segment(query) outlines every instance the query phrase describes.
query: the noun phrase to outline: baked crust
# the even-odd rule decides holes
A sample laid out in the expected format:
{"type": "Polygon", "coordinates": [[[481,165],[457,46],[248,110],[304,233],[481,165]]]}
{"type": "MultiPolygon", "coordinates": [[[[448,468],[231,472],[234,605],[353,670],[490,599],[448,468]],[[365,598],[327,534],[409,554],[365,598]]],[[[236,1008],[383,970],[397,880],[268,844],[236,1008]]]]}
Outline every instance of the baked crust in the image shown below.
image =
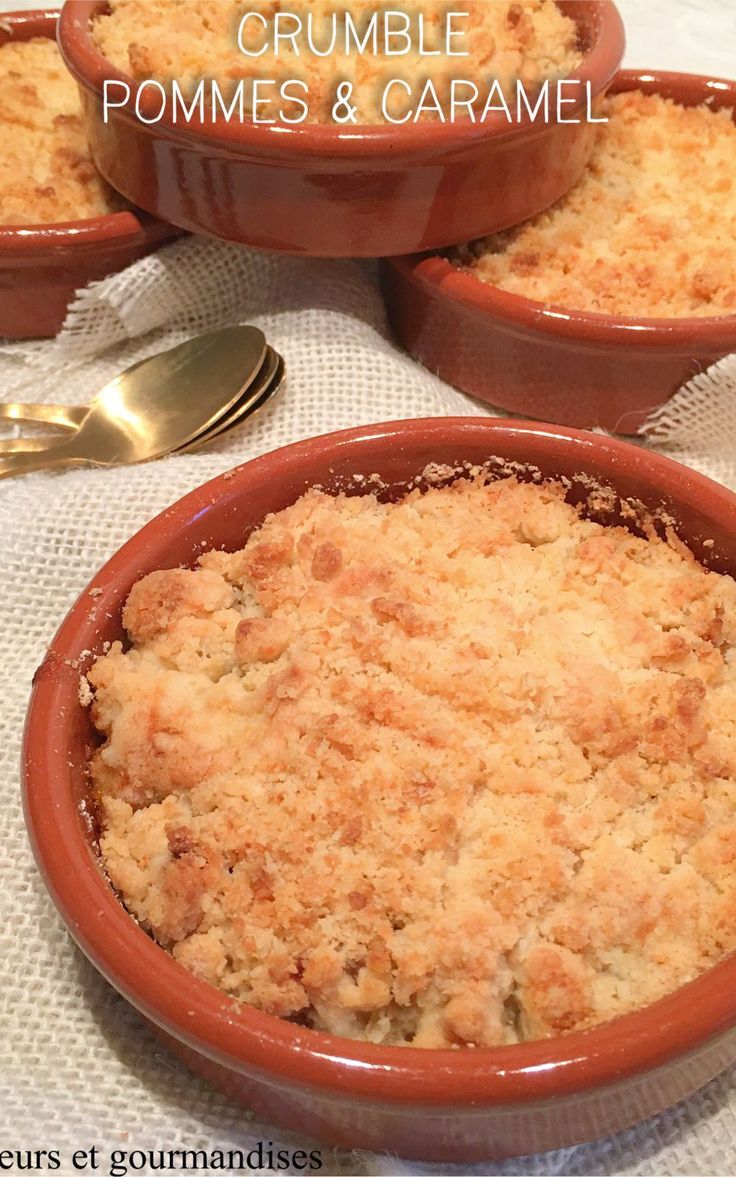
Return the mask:
{"type": "Polygon", "coordinates": [[[422,1047],[495,1045],[580,1030],[654,1001],[695,977],[736,948],[736,582],[704,570],[684,547],[584,520],[556,484],[523,484],[512,478],[490,483],[465,480],[385,505],[372,496],[332,497],[314,490],[266,521],[239,552],[208,551],[195,569],[154,572],[133,587],[123,617],[133,646],[114,645],[90,670],[94,722],[106,738],[90,766],[105,818],[100,850],[107,873],[130,911],[176,959],[198,976],[262,1010],[348,1037],[422,1047]]]}
{"type": "Polygon", "coordinates": [[[0,48],[0,120],[3,149],[0,158],[0,224],[15,225],[55,223],[96,217],[125,207],[125,202],[104,181],[92,163],[83,129],[77,85],[65,67],[55,42],[44,36],[25,41],[9,41],[0,48]]]}
{"type": "MultiPolygon", "coordinates": [[[[151,77],[167,84],[174,79],[190,94],[202,77],[216,80],[227,93],[239,79],[270,78],[279,83],[296,78],[309,86],[309,122],[330,123],[338,83],[349,80],[356,87],[357,123],[379,124],[385,121],[379,96],[389,81],[399,77],[412,83],[416,101],[426,80],[432,81],[444,106],[450,106],[450,78],[484,79],[497,78],[504,92],[510,92],[517,78],[531,91],[546,78],[565,77],[582,63],[575,22],[561,12],[553,0],[457,0],[405,0],[391,8],[408,13],[413,19],[413,51],[402,56],[344,54],[335,50],[328,58],[306,53],[306,38],[298,57],[288,44],[251,58],[238,49],[237,32],[241,18],[249,11],[259,12],[268,20],[281,11],[313,19],[317,31],[314,39],[319,46],[330,45],[331,14],[347,9],[359,23],[376,12],[375,0],[353,0],[337,5],[331,0],[261,0],[256,4],[236,0],[146,0],[111,0],[109,13],[95,17],[92,33],[102,53],[120,70],[140,81],[151,77]],[[468,56],[418,56],[417,16],[421,13],[436,38],[447,11],[468,14],[462,45],[468,56]]],[[[260,118],[297,117],[302,110],[283,97],[263,95],[258,108],[260,118]]],[[[244,26],[254,52],[262,46],[265,32],[258,23],[244,26]]],[[[400,118],[406,113],[406,93],[398,96],[391,117],[400,118]]],[[[252,115],[252,97],[247,108],[252,115]]]]}
{"type": "Polygon", "coordinates": [[[477,278],[512,293],[558,307],[623,316],[658,317],[736,315],[736,129],[729,109],[714,111],[707,105],[687,108],[661,96],[632,91],[608,97],[604,111],[609,121],[599,127],[596,145],[582,179],[554,206],[523,224],[455,251],[452,258],[477,278]]]}

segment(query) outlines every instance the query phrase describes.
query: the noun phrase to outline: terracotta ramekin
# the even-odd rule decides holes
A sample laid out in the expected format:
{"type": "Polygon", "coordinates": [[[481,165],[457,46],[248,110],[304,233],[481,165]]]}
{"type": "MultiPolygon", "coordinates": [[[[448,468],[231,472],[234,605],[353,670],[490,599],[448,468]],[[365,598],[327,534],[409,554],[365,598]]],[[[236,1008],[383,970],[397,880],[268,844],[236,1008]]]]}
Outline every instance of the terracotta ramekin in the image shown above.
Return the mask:
{"type": "MultiPolygon", "coordinates": [[[[75,292],[88,283],[120,270],[165,242],[179,235],[181,231],[139,210],[130,210],[77,221],[14,227],[0,224],[0,338],[53,337],[61,327],[75,292]]],[[[41,36],[55,39],[59,13],[55,9],[0,13],[0,46],[11,40],[25,40],[41,36]]]]}
{"type": "MultiPolygon", "coordinates": [[[[354,126],[347,131],[331,126],[242,125],[236,122],[175,124],[167,119],[147,126],[136,119],[132,99],[103,122],[103,80],[129,81],[98,52],[89,29],[92,15],[104,8],[104,0],[67,0],[60,22],[60,46],[70,68],[80,82],[93,156],[102,174],[129,199],[161,217],[187,229],[270,250],[317,256],[383,256],[443,247],[515,223],[555,201],[579,176],[592,149],[595,127],[590,123],[510,125],[501,113],[483,125],[354,126]]],[[[596,111],[621,60],[624,47],[623,25],[612,0],[560,0],[561,5],[577,22],[586,56],[582,67],[571,76],[590,83],[596,111]]],[[[155,117],[161,102],[148,90],[141,104],[145,117],[155,117]]],[[[566,117],[577,117],[572,104],[566,117]]]]}
{"type": "MultiPolygon", "coordinates": [[[[653,409],[667,401],[686,381],[736,348],[736,315],[708,318],[638,319],[575,311],[533,301],[484,283],[454,267],[446,258],[437,255],[394,258],[382,264],[382,285],[391,325],[400,344],[424,365],[452,385],[499,408],[532,417],[587,428],[598,426],[621,434],[636,434],[653,409]]],[[[684,105],[707,104],[732,109],[736,121],[736,82],[679,73],[620,71],[610,92],[638,89],[671,97],[684,105]]]]}
{"type": "Polygon", "coordinates": [[[434,1050],[368,1045],[311,1031],[250,1009],[191,975],[143,932],[122,907],[97,864],[93,832],[84,817],[85,767],[95,735],[79,698],[79,676],[108,641],[124,637],[120,611],[133,582],[153,569],[192,564],[204,547],[239,548],[268,513],[289,506],[309,485],[358,488],[353,476],[376,474],[397,491],[429,463],[485,462],[495,457],[537,466],[546,476],[571,478],[577,500],[589,493],[574,477],[584,472],[653,508],[665,505],[681,535],[710,567],[736,573],[736,495],[665,458],[621,441],[552,426],[488,419],[451,418],[404,421],[365,427],[304,441],[253,460],[197,489],[148,524],[111,559],[82,594],[59,631],[35,677],[24,742],[23,765],[26,820],[39,868],[71,934],[103,975],[154,1025],[173,1051],[192,1068],[268,1120],[336,1145],[391,1151],[412,1157],[449,1161],[500,1158],[570,1145],[621,1129],[680,1100],[736,1059],[736,958],[728,960],[666,999],[586,1033],[497,1049],[434,1050]]]}

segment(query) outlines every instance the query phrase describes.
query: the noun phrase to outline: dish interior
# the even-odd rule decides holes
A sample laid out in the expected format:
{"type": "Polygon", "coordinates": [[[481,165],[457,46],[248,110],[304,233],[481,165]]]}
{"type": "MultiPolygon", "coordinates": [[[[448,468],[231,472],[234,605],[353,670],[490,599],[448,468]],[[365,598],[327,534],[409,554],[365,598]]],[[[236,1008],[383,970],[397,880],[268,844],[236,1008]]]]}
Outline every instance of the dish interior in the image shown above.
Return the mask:
{"type": "Polygon", "coordinates": [[[167,2],[113,0],[93,21],[92,34],[99,50],[116,68],[139,83],[150,78],[168,87],[174,80],[189,97],[202,78],[231,101],[236,80],[245,83],[244,114],[261,122],[267,117],[294,124],[303,121],[327,124],[341,121],[333,116],[338,82],[347,80],[354,89],[355,123],[373,125],[415,118],[424,92],[428,98],[419,119],[436,118],[438,104],[448,111],[467,114],[467,102],[480,114],[487,97],[479,84],[474,99],[471,79],[496,78],[505,94],[512,94],[517,77],[532,93],[544,78],[569,77],[582,63],[575,22],[551,0],[460,4],[453,17],[447,18],[446,5],[434,3],[421,5],[421,12],[408,10],[407,29],[397,51],[396,14],[386,22],[367,0],[355,0],[337,18],[328,5],[299,2],[289,8],[288,26],[293,40],[281,31],[282,14],[268,11],[243,16],[238,5],[221,0],[216,7],[190,0],[177,8],[174,22],[167,2]],[[448,52],[463,54],[462,68],[455,72],[465,80],[457,90],[457,105],[441,55],[448,52]],[[259,74],[276,81],[267,92],[250,88],[255,53],[259,74]]]}
{"type": "Polygon", "coordinates": [[[77,219],[94,218],[123,209],[125,202],[104,181],[92,163],[82,125],[82,117],[76,83],[66,69],[53,38],[54,26],[53,21],[47,33],[32,37],[11,37],[0,45],[0,87],[3,93],[3,107],[0,118],[4,131],[5,150],[0,170],[0,224],[9,226],[67,222],[77,219]]]}
{"type": "MultiPolygon", "coordinates": [[[[397,503],[311,492],[274,517],[237,553],[206,552],[196,570],[161,570],[134,585],[122,616],[133,648],[114,648],[89,671],[95,722],[108,739],[90,767],[105,816],[102,860],[130,911],[194,974],[262,1010],[332,1033],[385,1044],[434,1047],[503,1045],[587,1028],[658,999],[708,968],[729,953],[727,846],[736,787],[736,735],[727,717],[735,702],[736,581],[704,573],[680,543],[659,540],[651,523],[646,539],[585,520],[564,500],[565,486],[473,477],[439,487],[448,475],[434,467],[424,476],[428,485],[397,503]]],[[[589,495],[603,508],[603,489],[589,495]]]]}
{"type": "MultiPolygon", "coordinates": [[[[688,531],[688,512],[674,506],[659,494],[641,499],[641,492],[647,488],[640,478],[632,480],[640,495],[622,498],[609,490],[601,490],[599,479],[594,474],[576,477],[573,466],[566,493],[571,501],[585,503],[589,516],[606,523],[623,523],[630,529],[639,533],[653,522],[661,530],[672,522],[673,514],[682,524],[684,516],[686,534],[690,543],[708,563],[716,567],[723,565],[723,552],[718,536],[718,528],[710,526],[706,532],[688,531]]],[[[203,545],[239,549],[250,529],[261,521],[259,516],[249,511],[246,505],[231,502],[223,515],[221,503],[215,503],[201,520],[197,516],[193,534],[177,535],[172,551],[157,551],[155,560],[148,560],[149,568],[138,568],[139,573],[154,569],[192,563],[192,555],[197,555],[203,545]],[[212,515],[219,516],[219,524],[213,524],[212,515]]],[[[340,471],[340,454],[327,483],[329,491],[342,490],[353,496],[365,489],[365,469],[380,475],[379,496],[394,501],[403,495],[408,487],[416,484],[416,476],[396,478],[385,455],[372,466],[349,463],[347,469],[340,471]]],[[[277,510],[297,497],[305,481],[290,482],[287,467],[285,486],[266,489],[261,486],[257,496],[267,508],[277,510]]],[[[500,475],[511,473],[532,481],[540,477],[540,470],[533,464],[500,458],[484,460],[484,464],[500,475]]],[[[120,609],[130,583],[116,597],[115,620],[105,626],[104,637],[106,641],[123,636],[119,621],[120,609]]],[[[435,466],[429,481],[444,478],[448,473],[435,466]]],[[[98,634],[94,643],[87,643],[98,653],[102,635],[98,634]]],[[[423,469],[426,463],[411,462],[409,470],[423,469]]],[[[316,477],[306,481],[324,484],[324,478],[316,477]]],[[[404,456],[402,473],[407,473],[407,456],[404,456]]],[[[627,482],[626,475],[617,479],[618,486],[627,482]]],[[[87,717],[83,712],[78,718],[84,726],[87,717]]],[[[222,488],[227,493],[227,485],[223,481],[222,488]]],[[[368,483],[375,490],[376,483],[368,483]]]]}
{"type": "Polygon", "coordinates": [[[662,96],[628,90],[608,97],[603,110],[610,121],[599,128],[596,144],[581,180],[551,208],[519,226],[458,250],[453,259],[468,275],[503,291],[570,311],[653,318],[736,315],[736,290],[731,279],[736,257],[731,257],[736,221],[736,197],[728,179],[729,162],[736,151],[736,130],[730,110],[713,110],[710,105],[684,105],[662,96]]]}

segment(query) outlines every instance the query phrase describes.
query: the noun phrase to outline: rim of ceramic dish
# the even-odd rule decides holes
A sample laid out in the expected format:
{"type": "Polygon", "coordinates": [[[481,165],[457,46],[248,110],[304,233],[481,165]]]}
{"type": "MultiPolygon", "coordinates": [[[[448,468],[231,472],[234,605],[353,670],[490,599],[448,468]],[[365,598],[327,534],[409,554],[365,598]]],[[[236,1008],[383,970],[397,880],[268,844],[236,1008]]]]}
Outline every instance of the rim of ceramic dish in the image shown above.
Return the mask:
{"type": "MultiPolygon", "coordinates": [[[[460,305],[526,330],[570,340],[631,346],[637,348],[680,347],[689,354],[695,346],[707,345],[726,352],[736,347],[736,313],[718,316],[658,317],[615,316],[599,312],[578,311],[556,304],[546,304],[483,282],[455,266],[440,253],[395,257],[385,261],[408,279],[449,304],[460,305]]],[[[676,100],[689,98],[688,106],[717,99],[719,107],[736,107],[736,81],[676,71],[620,70],[612,82],[610,93],[641,89],[647,93],[664,92],[676,100]]]]}
{"type": "Polygon", "coordinates": [[[0,226],[0,260],[37,260],[42,254],[56,259],[62,249],[65,253],[81,251],[83,247],[144,244],[183,235],[184,231],[140,210],[124,210],[119,212],[78,221],[34,224],[19,226],[0,226]]]}
{"type": "MultiPolygon", "coordinates": [[[[405,158],[417,153],[426,154],[462,148],[489,137],[496,139],[542,133],[557,124],[534,124],[528,116],[511,127],[502,112],[497,112],[483,124],[418,124],[411,126],[357,125],[348,131],[333,126],[310,123],[295,127],[241,123],[218,120],[197,128],[181,127],[166,117],[148,126],[135,118],[133,95],[123,106],[116,107],[114,116],[127,118],[148,133],[207,148],[232,151],[242,147],[244,154],[275,156],[293,160],[295,156],[320,156],[349,160],[355,157],[405,158]]],[[[579,68],[569,74],[569,79],[579,81],[580,99],[575,106],[571,101],[566,120],[570,122],[585,103],[586,82],[590,84],[591,98],[605,89],[621,63],[625,42],[623,22],[613,0],[586,0],[584,9],[577,0],[561,0],[561,5],[574,7],[576,24],[593,39],[579,68]]],[[[68,67],[80,83],[99,98],[106,79],[128,84],[134,93],[138,83],[123,72],[117,71],[98,49],[92,37],[91,18],[106,7],[106,0],[66,0],[59,23],[59,45],[68,67]]],[[[140,106],[146,116],[157,114],[155,96],[144,94],[140,106]]]]}
{"type": "MultiPolygon", "coordinates": [[[[0,255],[3,259],[36,257],[40,254],[57,255],[60,249],[74,249],[104,243],[135,243],[137,238],[143,243],[183,232],[150,214],[138,209],[123,209],[115,212],[71,221],[43,222],[19,225],[0,225],[0,255]]],[[[60,13],[59,9],[36,9],[0,13],[0,31],[9,34],[8,40],[23,40],[37,36],[55,40],[60,13]]]]}
{"type": "Polygon", "coordinates": [[[552,425],[488,418],[427,418],[360,427],[299,442],[250,461],[194,490],[145,526],[115,554],[83,592],[62,625],[34,682],[24,738],[24,806],[30,837],[40,869],[72,935],[103,974],[144,1015],[196,1051],[236,1071],[261,1074],[286,1086],[311,1085],[343,1094],[347,1100],[368,1098],[408,1104],[481,1107],[578,1094],[648,1072],[697,1050],[705,1041],[736,1025],[736,956],[729,958],[666,998],[590,1030],[557,1038],[502,1047],[455,1050],[372,1045],[308,1030],[245,1006],[187,972],[131,919],[103,876],[69,788],[69,714],[78,716],[79,661],[97,640],[94,616],[119,611],[128,587],[167,538],[183,532],[218,500],[223,508],[275,479],[303,489],[308,465],[326,470],[343,459],[370,464],[376,444],[389,450],[412,443],[421,466],[435,447],[451,445],[462,456],[464,446],[481,443],[487,455],[522,454],[530,464],[555,455],[566,468],[598,469],[600,478],[635,477],[656,494],[707,514],[717,527],[736,534],[736,494],[667,458],[616,439],[552,425]]]}

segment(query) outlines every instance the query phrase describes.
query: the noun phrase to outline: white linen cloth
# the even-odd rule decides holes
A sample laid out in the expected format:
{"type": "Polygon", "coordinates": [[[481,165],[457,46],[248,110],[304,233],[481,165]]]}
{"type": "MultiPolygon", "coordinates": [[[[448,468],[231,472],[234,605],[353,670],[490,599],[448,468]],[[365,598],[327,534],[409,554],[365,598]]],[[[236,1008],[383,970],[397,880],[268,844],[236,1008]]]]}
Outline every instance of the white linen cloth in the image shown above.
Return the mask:
{"type": "MultiPolygon", "coordinates": [[[[143,1027],[135,1013],[97,974],[70,942],[32,863],[19,808],[18,764],[22,723],[32,675],[64,614],[95,570],[145,521],[196,485],[239,462],[299,438],[361,423],[419,415],[482,414],[492,411],[453,390],[398,352],[389,340],[372,264],[280,258],[200,239],[181,241],[81,295],[64,332],[53,342],[0,346],[0,397],[77,403],[88,399],[105,381],[138,358],[225,322],[247,321],[261,327],[288,363],[287,390],[261,417],[204,451],[135,468],[34,475],[0,484],[0,698],[0,786],[2,790],[0,854],[0,1149],[59,1149],[62,1177],[72,1173],[73,1150],[100,1146],[100,1174],[110,1171],[105,1158],[114,1149],[248,1148],[259,1139],[295,1148],[306,1142],[257,1121],[186,1072],[143,1027]]],[[[727,1174],[736,1171],[736,1074],[735,1067],[683,1104],[637,1127],[589,1145],[500,1164],[458,1168],[412,1164],[391,1158],[323,1151],[326,1174],[482,1173],[517,1174],[727,1174]]],[[[726,74],[734,45],[732,0],[625,0],[620,5],[630,31],[630,64],[699,68],[726,74]]],[[[657,415],[649,432],[651,443],[736,489],[736,360],[733,356],[685,390],[657,415]]]]}
{"type": "MultiPolygon", "coordinates": [[[[198,238],[181,241],[82,294],[57,341],[0,348],[0,376],[5,397],[76,402],[88,399],[104,382],[135,359],[219,324],[243,320],[258,325],[287,360],[288,388],[260,418],[202,452],[132,468],[31,475],[0,484],[0,525],[5,576],[0,605],[0,672],[3,706],[0,716],[0,762],[4,784],[0,953],[6,1014],[0,1049],[0,1139],[15,1147],[83,1147],[242,1147],[245,1136],[282,1140],[283,1134],[258,1123],[183,1071],[146,1032],[126,1003],[115,995],[71,945],[35,871],[26,843],[19,807],[17,769],[22,718],[34,670],[65,611],[100,564],[145,521],[196,485],[237,463],[285,443],[328,430],[397,417],[485,413],[488,409],[450,388],[396,350],[389,340],[372,264],[286,259],[198,238]]],[[[687,1173],[710,1157],[710,1172],[730,1171],[736,1159],[736,1074],[718,1080],[678,1109],[605,1142],[496,1167],[506,1173],[687,1173]]],[[[656,429],[660,446],[736,487],[736,461],[722,441],[736,435],[736,366],[731,358],[660,412],[656,429]]],[[[389,1173],[405,1171],[393,1159],[328,1157],[327,1172],[389,1173]]]]}

